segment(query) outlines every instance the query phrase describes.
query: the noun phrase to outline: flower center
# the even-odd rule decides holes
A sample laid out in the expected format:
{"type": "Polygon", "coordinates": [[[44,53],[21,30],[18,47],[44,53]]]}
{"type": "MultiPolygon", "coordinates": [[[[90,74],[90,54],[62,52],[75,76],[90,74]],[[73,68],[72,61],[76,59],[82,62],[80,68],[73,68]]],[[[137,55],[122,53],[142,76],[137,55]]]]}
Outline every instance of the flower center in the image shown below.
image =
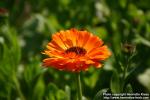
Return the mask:
{"type": "Polygon", "coordinates": [[[78,55],[85,55],[86,54],[86,50],[84,48],[78,47],[72,47],[68,49],[64,52],[68,53],[73,52],[77,54],[78,55]]]}

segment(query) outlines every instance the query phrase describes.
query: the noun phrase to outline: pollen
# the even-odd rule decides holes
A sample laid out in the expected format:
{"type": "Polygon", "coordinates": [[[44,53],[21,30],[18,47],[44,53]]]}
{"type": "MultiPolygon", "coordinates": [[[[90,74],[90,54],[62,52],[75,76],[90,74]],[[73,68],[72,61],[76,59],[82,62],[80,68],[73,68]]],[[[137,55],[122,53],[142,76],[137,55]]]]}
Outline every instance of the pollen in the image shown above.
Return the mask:
{"type": "Polygon", "coordinates": [[[81,47],[72,47],[68,49],[64,52],[67,53],[73,52],[76,53],[78,55],[85,55],[87,51],[83,48],[81,47]]]}

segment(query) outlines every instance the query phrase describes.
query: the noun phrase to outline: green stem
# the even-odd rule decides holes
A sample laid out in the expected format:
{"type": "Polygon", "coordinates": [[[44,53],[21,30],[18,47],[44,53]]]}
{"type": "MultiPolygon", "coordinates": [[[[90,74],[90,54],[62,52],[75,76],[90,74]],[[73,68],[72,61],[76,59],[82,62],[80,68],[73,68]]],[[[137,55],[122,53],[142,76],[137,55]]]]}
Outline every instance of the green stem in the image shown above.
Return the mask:
{"type": "Polygon", "coordinates": [[[82,90],[81,86],[80,73],[76,73],[77,75],[76,74],[77,87],[78,96],[78,100],[82,100],[82,90]]]}
{"type": "Polygon", "coordinates": [[[125,81],[127,71],[128,67],[128,64],[127,64],[124,69],[123,76],[123,80],[125,81]]]}
{"type": "Polygon", "coordinates": [[[124,69],[123,76],[123,81],[122,92],[124,92],[125,88],[125,83],[127,72],[129,65],[129,58],[126,58],[126,65],[124,69]]]}

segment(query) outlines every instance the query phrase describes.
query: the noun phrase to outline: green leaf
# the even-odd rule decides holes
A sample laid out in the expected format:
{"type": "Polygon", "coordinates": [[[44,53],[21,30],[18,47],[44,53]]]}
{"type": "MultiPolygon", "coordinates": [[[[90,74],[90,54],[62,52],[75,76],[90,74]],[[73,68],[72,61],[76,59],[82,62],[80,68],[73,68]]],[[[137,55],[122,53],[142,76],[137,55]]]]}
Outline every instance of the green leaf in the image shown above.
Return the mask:
{"type": "Polygon", "coordinates": [[[125,92],[128,93],[133,93],[133,90],[131,84],[128,84],[125,88],[125,92]]]}
{"type": "Polygon", "coordinates": [[[42,71],[42,66],[41,68],[40,63],[38,57],[37,59],[35,58],[34,60],[29,63],[28,64],[24,69],[23,75],[25,76],[23,77],[25,80],[25,81],[29,86],[33,81],[34,80],[40,76],[43,72],[42,71]]]}
{"type": "Polygon", "coordinates": [[[121,86],[120,88],[121,84],[119,77],[119,73],[118,75],[117,71],[114,71],[112,76],[110,86],[112,93],[120,93],[121,91],[121,86]]]}
{"type": "Polygon", "coordinates": [[[123,8],[125,8],[127,3],[127,0],[119,0],[120,6],[123,8]]]}
{"type": "Polygon", "coordinates": [[[141,36],[137,34],[136,33],[136,37],[135,41],[136,43],[140,43],[148,47],[150,47],[150,41],[149,41],[141,36]]]}
{"type": "Polygon", "coordinates": [[[67,99],[65,100],[71,100],[71,91],[70,87],[66,85],[65,88],[65,92],[67,95],[67,99]]]}
{"type": "Polygon", "coordinates": [[[105,88],[107,89],[103,89],[99,91],[98,91],[93,100],[103,100],[103,93],[109,92],[107,91],[110,89],[105,88]]]}
{"type": "Polygon", "coordinates": [[[125,85],[127,85],[130,80],[134,77],[134,74],[136,74],[141,70],[140,67],[140,66],[136,67],[135,67],[129,71],[125,79],[125,85]]]}
{"type": "Polygon", "coordinates": [[[47,92],[48,94],[46,99],[49,100],[70,100],[66,98],[68,98],[68,94],[64,91],[58,88],[54,83],[50,83],[47,88],[47,92]]]}
{"type": "Polygon", "coordinates": [[[53,83],[49,83],[47,90],[48,88],[48,92],[51,92],[56,93],[58,89],[58,87],[53,83]]]}
{"type": "Polygon", "coordinates": [[[42,100],[44,95],[45,87],[44,83],[42,79],[42,77],[40,77],[35,86],[33,93],[33,100],[42,100]]]}
{"type": "Polygon", "coordinates": [[[47,100],[56,100],[56,94],[58,90],[57,86],[53,83],[49,83],[47,88],[46,93],[48,93],[47,98],[47,100]]]}
{"type": "Polygon", "coordinates": [[[57,99],[58,100],[67,100],[67,95],[69,94],[67,94],[62,90],[58,90],[56,95],[57,99]]]}
{"type": "Polygon", "coordinates": [[[99,77],[98,76],[98,72],[96,72],[92,74],[88,77],[85,77],[84,80],[85,84],[92,89],[93,88],[95,87],[97,80],[98,82],[99,77]]]}

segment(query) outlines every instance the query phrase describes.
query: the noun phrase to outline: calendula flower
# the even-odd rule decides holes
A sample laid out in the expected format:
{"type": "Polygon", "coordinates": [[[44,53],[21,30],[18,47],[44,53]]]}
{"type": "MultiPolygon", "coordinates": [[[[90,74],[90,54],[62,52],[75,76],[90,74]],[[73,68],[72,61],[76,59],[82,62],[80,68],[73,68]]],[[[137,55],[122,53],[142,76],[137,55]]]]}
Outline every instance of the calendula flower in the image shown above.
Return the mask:
{"type": "Polygon", "coordinates": [[[104,60],[110,56],[111,54],[106,45],[104,45],[102,40],[96,36],[95,36],[91,33],[87,31],[82,31],[76,29],[72,29],[64,31],[57,32],[57,33],[52,35],[52,40],[46,45],[47,49],[42,53],[49,56],[45,59],[43,61],[43,65],[48,67],[52,67],[57,69],[59,70],[63,70],[67,71],[76,72],[84,71],[88,70],[89,66],[92,65],[96,67],[97,68],[99,68],[103,65],[99,62],[103,60],[104,60]]]}

